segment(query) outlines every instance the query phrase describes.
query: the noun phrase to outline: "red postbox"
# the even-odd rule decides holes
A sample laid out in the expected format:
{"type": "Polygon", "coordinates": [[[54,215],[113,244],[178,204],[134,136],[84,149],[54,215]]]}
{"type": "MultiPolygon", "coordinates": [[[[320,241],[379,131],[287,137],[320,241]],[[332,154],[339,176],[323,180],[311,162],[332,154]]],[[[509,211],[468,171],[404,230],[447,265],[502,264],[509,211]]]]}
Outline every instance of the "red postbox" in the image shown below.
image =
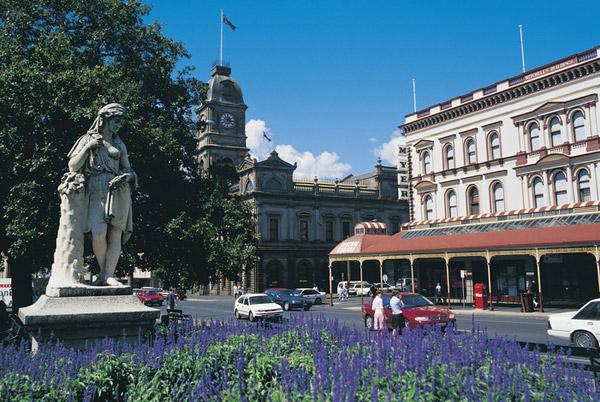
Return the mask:
{"type": "Polygon", "coordinates": [[[474,294],[475,308],[478,309],[486,309],[487,307],[487,294],[485,286],[483,283],[475,283],[474,286],[474,294]]]}

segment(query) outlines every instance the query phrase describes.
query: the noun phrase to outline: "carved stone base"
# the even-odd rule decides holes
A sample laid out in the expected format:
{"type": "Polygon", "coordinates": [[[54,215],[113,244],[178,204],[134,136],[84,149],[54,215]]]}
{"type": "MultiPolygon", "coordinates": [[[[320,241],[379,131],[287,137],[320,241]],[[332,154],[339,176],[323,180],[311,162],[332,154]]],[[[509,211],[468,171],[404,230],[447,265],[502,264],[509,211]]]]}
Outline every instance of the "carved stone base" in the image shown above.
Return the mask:
{"type": "Polygon", "coordinates": [[[99,286],[79,285],[77,286],[70,286],[54,287],[48,286],[46,290],[46,295],[50,297],[72,297],[87,296],[132,295],[132,288],[129,286],[99,286]]]}
{"type": "Polygon", "coordinates": [[[54,338],[59,339],[69,346],[77,348],[84,347],[86,343],[91,343],[106,337],[135,342],[139,342],[144,339],[144,335],[148,330],[152,330],[160,315],[160,311],[143,305],[135,296],[124,295],[91,296],[69,297],[50,297],[43,294],[34,305],[19,309],[19,317],[27,328],[33,339],[33,349],[37,350],[38,343],[54,338]]]}

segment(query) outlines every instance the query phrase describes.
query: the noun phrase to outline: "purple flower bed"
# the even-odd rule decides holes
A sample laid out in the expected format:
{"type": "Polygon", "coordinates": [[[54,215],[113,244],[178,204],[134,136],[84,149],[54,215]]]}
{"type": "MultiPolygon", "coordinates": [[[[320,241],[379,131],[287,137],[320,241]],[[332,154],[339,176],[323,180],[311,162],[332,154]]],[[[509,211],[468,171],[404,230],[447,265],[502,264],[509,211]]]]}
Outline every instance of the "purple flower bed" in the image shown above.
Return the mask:
{"type": "Polygon", "coordinates": [[[234,321],[191,323],[158,330],[154,340],[137,346],[108,341],[91,346],[84,351],[76,351],[55,343],[45,344],[34,357],[24,347],[0,346],[0,400],[5,401],[93,401],[197,401],[405,401],[486,400],[493,401],[600,400],[600,392],[595,388],[592,373],[566,361],[567,356],[561,354],[528,352],[512,341],[488,336],[483,332],[470,333],[407,331],[401,338],[343,326],[336,321],[312,316],[294,315],[290,322],[269,326],[234,321]]]}

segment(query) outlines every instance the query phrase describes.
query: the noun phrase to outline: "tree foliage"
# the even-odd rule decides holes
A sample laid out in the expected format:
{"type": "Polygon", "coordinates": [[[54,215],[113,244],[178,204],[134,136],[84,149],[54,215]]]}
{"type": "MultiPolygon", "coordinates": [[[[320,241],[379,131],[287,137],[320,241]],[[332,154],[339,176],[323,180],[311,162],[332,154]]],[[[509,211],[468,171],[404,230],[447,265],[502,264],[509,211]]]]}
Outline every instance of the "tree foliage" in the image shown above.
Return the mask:
{"type": "Polygon", "coordinates": [[[0,166],[0,250],[8,251],[16,275],[50,268],[59,218],[59,198],[55,190],[63,173],[67,168],[67,154],[76,139],[87,130],[100,107],[109,102],[120,102],[128,107],[128,121],[120,133],[128,148],[132,165],[141,180],[134,199],[134,235],[124,252],[131,254],[121,259],[120,268],[125,268],[137,253],[143,252],[147,268],[156,268],[164,277],[202,283],[223,263],[223,272],[234,275],[229,246],[248,252],[236,261],[239,268],[252,253],[252,244],[256,239],[250,210],[228,194],[221,186],[196,174],[193,108],[198,104],[204,84],[190,76],[190,69],[176,70],[178,61],[189,56],[184,47],[163,34],[159,25],[144,23],[150,8],[136,0],[1,0],[0,5],[0,166]],[[236,225],[227,226],[231,216],[241,218],[236,225]],[[229,240],[217,242],[211,231],[229,240]],[[221,197],[219,201],[201,205],[197,203],[221,197]],[[247,234],[227,237],[229,230],[247,234]],[[182,274],[179,269],[190,270],[182,274]]]}

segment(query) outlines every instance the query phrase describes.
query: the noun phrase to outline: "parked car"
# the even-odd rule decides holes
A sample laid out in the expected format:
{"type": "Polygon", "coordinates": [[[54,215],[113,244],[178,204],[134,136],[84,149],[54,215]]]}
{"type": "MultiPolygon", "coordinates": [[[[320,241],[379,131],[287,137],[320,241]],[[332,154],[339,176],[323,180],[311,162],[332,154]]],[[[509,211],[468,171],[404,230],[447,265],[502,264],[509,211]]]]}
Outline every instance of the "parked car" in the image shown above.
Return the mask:
{"type": "MultiPolygon", "coordinates": [[[[371,286],[375,286],[378,290],[381,289],[382,289],[384,293],[386,293],[390,292],[395,289],[395,287],[387,283],[375,283],[371,286]]],[[[369,291],[367,292],[368,296],[374,296],[369,288],[369,291]]]]}
{"type": "MultiPolygon", "coordinates": [[[[401,293],[404,306],[402,309],[406,327],[413,328],[435,325],[440,325],[443,329],[450,323],[454,323],[456,319],[454,314],[448,309],[435,305],[422,295],[413,293],[401,293]]],[[[370,330],[373,328],[374,316],[374,312],[371,306],[371,302],[361,305],[361,313],[365,327],[370,330]]],[[[390,304],[391,294],[383,294],[384,313],[385,323],[387,327],[391,329],[392,321],[392,314],[390,304]]]]}
{"type": "Polygon", "coordinates": [[[353,283],[350,289],[349,294],[358,295],[356,296],[364,295],[362,296],[368,295],[371,284],[364,282],[363,281],[362,287],[360,282],[356,282],[358,283],[353,283]]]}
{"type": "MultiPolygon", "coordinates": [[[[177,297],[178,300],[185,300],[187,296],[186,297],[186,292],[183,290],[174,289],[173,291],[177,297]]],[[[165,300],[170,292],[169,290],[164,290],[161,288],[156,288],[161,290],[160,291],[160,293],[165,300]]]]}
{"type": "MultiPolygon", "coordinates": [[[[352,296],[356,296],[358,294],[358,290],[356,289],[360,289],[360,286],[361,282],[359,281],[350,281],[349,284],[349,290],[348,294],[352,296]]],[[[345,285],[348,286],[348,281],[342,281],[337,284],[337,293],[340,294],[343,284],[347,284],[345,285]]],[[[363,281],[362,284],[363,288],[367,288],[367,289],[372,285],[365,281],[363,281]]]]}
{"type": "Polygon", "coordinates": [[[270,297],[265,294],[247,294],[239,297],[234,304],[234,314],[237,319],[245,317],[250,321],[254,321],[258,319],[262,319],[281,320],[283,313],[283,309],[278,304],[274,303],[270,297]]]}
{"type": "Polygon", "coordinates": [[[142,288],[137,291],[136,296],[143,304],[148,305],[157,305],[162,306],[164,299],[161,294],[157,290],[146,288],[142,288]]]}
{"type": "Polygon", "coordinates": [[[577,311],[553,314],[548,317],[548,328],[547,333],[550,338],[574,344],[575,346],[593,348],[598,347],[600,340],[600,299],[595,299],[590,301],[577,311]]]}
{"type": "Polygon", "coordinates": [[[272,300],[274,302],[281,306],[286,311],[293,309],[303,309],[308,312],[313,303],[302,297],[295,294],[293,290],[287,289],[282,289],[278,288],[276,289],[267,289],[265,292],[272,300]]]}
{"type": "Polygon", "coordinates": [[[326,293],[318,291],[312,288],[298,288],[294,290],[296,294],[312,302],[312,304],[318,305],[323,303],[326,299],[326,293]]]}

